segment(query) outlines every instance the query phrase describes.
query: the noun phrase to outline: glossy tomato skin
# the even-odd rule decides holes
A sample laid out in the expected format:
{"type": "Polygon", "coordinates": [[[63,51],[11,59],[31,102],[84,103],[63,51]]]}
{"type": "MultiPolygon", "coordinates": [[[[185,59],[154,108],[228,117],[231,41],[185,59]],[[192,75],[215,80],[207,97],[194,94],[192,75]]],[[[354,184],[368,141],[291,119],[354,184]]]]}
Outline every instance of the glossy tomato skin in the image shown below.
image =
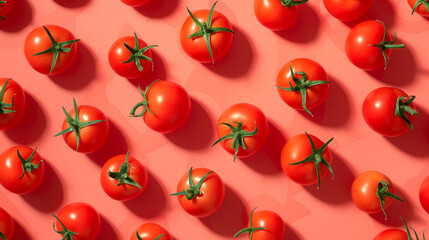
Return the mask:
{"type": "Polygon", "coordinates": [[[2,208],[0,206],[0,232],[5,236],[7,240],[11,240],[13,239],[14,231],[14,222],[10,215],[2,208]]]}
{"type": "MultiPolygon", "coordinates": [[[[254,213],[253,216],[253,227],[255,228],[262,227],[266,227],[266,230],[259,230],[254,232],[253,235],[252,240],[283,240],[285,232],[285,225],[283,220],[277,213],[267,210],[262,210],[254,213]]],[[[248,226],[250,228],[250,221],[248,226]]]]}
{"type": "MultiPolygon", "coordinates": [[[[109,130],[109,124],[107,119],[103,112],[96,108],[91,106],[85,105],[79,105],[78,110],[79,118],[81,122],[86,122],[98,120],[106,120],[80,129],[80,140],[79,145],[78,152],[83,153],[91,153],[96,151],[104,144],[107,139],[109,130]]],[[[71,149],[76,150],[77,140],[75,132],[70,132],[62,135],[64,140],[71,149]]],[[[62,126],[62,130],[66,130],[69,126],[65,118],[62,126]]],[[[74,108],[68,112],[72,118],[75,118],[75,112],[74,108]]]]}
{"type": "MultiPolygon", "coordinates": [[[[12,79],[10,79],[7,84],[2,101],[7,104],[11,104],[13,99],[13,105],[10,109],[16,112],[4,114],[0,114],[0,130],[4,130],[9,129],[13,127],[22,120],[23,116],[24,116],[26,103],[25,102],[25,94],[22,88],[17,82],[12,79]]],[[[0,78],[0,90],[2,89],[5,83],[9,78],[0,78]]]]}
{"type": "MultiPolygon", "coordinates": [[[[300,75],[296,73],[301,71],[305,72],[307,76],[309,81],[321,80],[322,81],[328,81],[328,77],[326,72],[322,66],[316,62],[310,59],[304,58],[299,58],[291,61],[285,64],[278,73],[277,78],[276,85],[280,87],[286,88],[290,87],[289,82],[294,86],[296,85],[292,79],[292,75],[290,71],[290,65],[292,67],[295,77],[300,78],[300,75]]],[[[319,106],[327,99],[329,92],[329,84],[320,84],[307,88],[307,96],[306,105],[309,110],[313,109],[319,106]]],[[[300,92],[289,91],[285,91],[279,88],[276,88],[279,94],[283,101],[291,107],[300,110],[304,110],[302,104],[302,97],[300,92]]]]}
{"type": "MultiPolygon", "coordinates": [[[[181,45],[186,54],[192,58],[202,63],[213,63],[207,47],[204,37],[198,37],[191,39],[188,38],[188,36],[200,30],[189,15],[183,24],[180,33],[180,39],[181,45]]],[[[213,55],[213,59],[215,62],[225,56],[229,52],[233,42],[233,34],[229,32],[222,32],[224,31],[212,34],[210,39],[213,55]]],[[[226,16],[219,12],[214,11],[212,21],[212,27],[218,27],[227,28],[232,30],[232,26],[226,16]]],[[[201,22],[206,22],[208,18],[210,10],[200,10],[192,13],[201,22]]]]}
{"type": "MultiPolygon", "coordinates": [[[[348,58],[353,64],[359,68],[369,71],[376,70],[385,67],[385,62],[384,58],[382,54],[382,50],[378,47],[370,46],[368,45],[378,44],[382,42],[385,29],[383,24],[374,20],[369,20],[360,23],[355,26],[349,33],[346,40],[345,48],[346,54],[348,58]]],[[[386,56],[389,58],[393,49],[385,49],[386,56]]],[[[387,32],[386,42],[393,41],[392,36],[387,32]]]]}
{"type": "Polygon", "coordinates": [[[408,237],[406,232],[402,230],[398,229],[388,229],[378,234],[373,240],[408,240],[408,237]]]}
{"type": "MultiPolygon", "coordinates": [[[[397,88],[387,87],[381,87],[370,92],[365,99],[362,106],[362,113],[365,120],[369,127],[376,132],[384,136],[390,137],[394,137],[402,135],[410,130],[407,124],[400,116],[395,116],[395,110],[398,97],[404,97],[409,98],[409,95],[397,88]]],[[[414,123],[415,117],[406,111],[406,115],[412,124],[414,123]]],[[[416,109],[414,103],[412,103],[408,106],[415,110],[416,109]]]]}
{"type": "Polygon", "coordinates": [[[125,162],[126,158],[126,154],[122,154],[111,158],[105,163],[101,171],[100,181],[103,189],[110,198],[121,201],[125,201],[130,200],[136,198],[142,194],[146,187],[148,178],[148,174],[146,169],[138,160],[131,156],[128,157],[128,160],[131,165],[129,171],[129,176],[143,188],[139,189],[138,187],[126,184],[122,184],[121,186],[116,186],[119,180],[109,177],[108,173],[110,169],[111,172],[119,172],[121,165],[125,162]]]}
{"type": "MultiPolygon", "coordinates": [[[[423,5],[425,4],[420,4],[415,10],[416,13],[420,14],[420,15],[425,17],[429,17],[429,13],[428,9],[423,5]]],[[[408,3],[411,8],[412,9],[413,9],[417,1],[418,0],[407,0],[408,3]]]]}
{"type": "Polygon", "coordinates": [[[419,196],[420,202],[425,211],[429,214],[429,176],[425,178],[425,179],[422,183],[420,187],[419,194],[419,196]]]}
{"type": "MultiPolygon", "coordinates": [[[[206,217],[212,214],[218,210],[221,206],[224,200],[225,194],[225,187],[223,181],[217,173],[213,172],[214,173],[209,174],[201,186],[200,190],[203,194],[197,195],[193,200],[188,200],[185,195],[181,195],[177,196],[179,203],[184,210],[189,214],[201,218],[206,217]]],[[[204,175],[211,171],[210,169],[202,168],[192,169],[192,177],[195,185],[204,177],[204,175]]],[[[188,173],[185,173],[179,181],[177,188],[177,192],[180,192],[189,188],[189,180],[188,173]]]]}
{"type": "Polygon", "coordinates": [[[122,0],[120,1],[127,5],[133,7],[139,7],[145,5],[153,0],[122,0]]]}
{"type": "MultiPolygon", "coordinates": [[[[59,53],[58,59],[53,70],[51,74],[50,73],[53,56],[53,54],[49,53],[36,56],[31,56],[35,54],[46,50],[52,46],[51,42],[47,33],[44,28],[40,26],[31,31],[25,40],[24,46],[24,50],[25,56],[30,65],[37,71],[43,74],[48,75],[55,75],[63,72],[68,69],[72,65],[76,58],[77,54],[77,47],[78,43],[75,42],[69,53],[63,52],[59,53]]],[[[52,35],[57,42],[63,42],[75,39],[74,35],[68,30],[60,26],[54,25],[45,25],[52,35]]]]}
{"type": "Polygon", "coordinates": [[[284,30],[290,27],[297,21],[298,17],[298,6],[284,7],[280,0],[254,0],[254,9],[255,15],[259,22],[265,27],[274,31],[279,31],[284,30]]]}
{"type": "Polygon", "coordinates": [[[165,229],[159,225],[154,223],[145,223],[147,224],[143,224],[136,229],[131,236],[130,240],[138,240],[136,236],[136,231],[138,231],[139,235],[140,236],[142,240],[152,240],[161,235],[161,234],[165,234],[158,240],[173,240],[173,239],[170,233],[165,229]]]}
{"type": "MultiPolygon", "coordinates": [[[[66,206],[61,210],[57,216],[67,229],[73,232],[77,233],[77,235],[73,235],[73,240],[95,240],[99,234],[101,226],[101,222],[100,217],[98,213],[93,207],[88,204],[80,202],[75,202],[77,203],[72,203],[66,206]]],[[[63,229],[58,221],[59,220],[55,220],[55,227],[57,231],[62,231],[63,229]]]]}
{"type": "Polygon", "coordinates": [[[342,21],[352,21],[357,19],[361,17],[366,13],[367,13],[373,4],[373,0],[323,0],[324,5],[330,14],[334,17],[342,21]]]}
{"type": "MultiPolygon", "coordinates": [[[[312,162],[296,165],[288,165],[290,164],[299,162],[303,160],[312,154],[311,144],[308,138],[305,134],[299,134],[289,139],[284,146],[281,155],[281,162],[282,168],[285,174],[292,180],[297,183],[301,185],[306,186],[312,185],[318,183],[318,180],[316,171],[315,164],[312,162]]],[[[323,164],[319,165],[320,178],[321,180],[325,178],[328,174],[330,170],[323,164]]],[[[331,166],[332,163],[332,158],[330,150],[328,145],[324,151],[322,155],[331,166]]],[[[309,134],[315,145],[317,149],[321,148],[325,144],[320,139],[310,134],[309,134]]]]}
{"type": "MultiPolygon", "coordinates": [[[[0,4],[0,17],[2,17],[6,19],[7,21],[7,16],[11,10],[14,4],[14,0],[6,0],[6,3],[0,4]]],[[[0,20],[0,21],[4,21],[5,20],[0,20]]]]}
{"type": "Polygon", "coordinates": [[[38,165],[40,161],[40,166],[36,168],[31,172],[26,171],[23,178],[19,179],[22,175],[23,170],[22,165],[19,158],[17,154],[17,149],[23,158],[24,159],[28,159],[31,155],[35,149],[23,146],[18,147],[12,147],[3,152],[0,156],[0,184],[7,189],[7,190],[16,194],[26,194],[34,191],[41,183],[43,178],[44,172],[44,163],[42,160],[40,155],[36,152],[31,161],[33,164],[38,165]]]}

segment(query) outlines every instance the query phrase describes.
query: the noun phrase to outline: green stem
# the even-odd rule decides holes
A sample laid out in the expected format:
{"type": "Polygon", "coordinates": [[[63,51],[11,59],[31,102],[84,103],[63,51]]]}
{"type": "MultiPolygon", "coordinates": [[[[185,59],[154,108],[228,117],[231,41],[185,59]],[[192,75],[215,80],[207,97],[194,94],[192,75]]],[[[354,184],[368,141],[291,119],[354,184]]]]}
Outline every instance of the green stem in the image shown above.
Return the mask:
{"type": "Polygon", "coordinates": [[[139,70],[139,71],[143,71],[143,66],[142,68],[140,60],[146,60],[151,62],[152,64],[152,72],[154,67],[153,59],[143,54],[145,53],[145,52],[154,47],[158,47],[157,45],[153,45],[147,46],[141,49],[140,48],[139,44],[139,40],[135,32],[134,35],[135,40],[134,47],[135,48],[131,48],[128,44],[124,42],[124,46],[129,50],[131,55],[129,59],[121,63],[126,63],[135,62],[136,65],[139,70]]]}
{"type": "Polygon", "coordinates": [[[428,0],[417,0],[412,10],[412,16],[413,14],[419,5],[423,4],[426,8],[429,13],[429,4],[428,0]]]}
{"type": "Polygon", "coordinates": [[[388,191],[390,186],[390,183],[384,180],[379,182],[377,188],[376,195],[379,199],[382,211],[384,213],[386,221],[387,219],[387,215],[384,208],[384,202],[386,197],[394,198],[395,199],[403,202],[405,201],[392,193],[388,191]]]}
{"type": "Polygon", "coordinates": [[[253,237],[254,232],[261,230],[265,230],[268,228],[264,227],[256,227],[258,228],[253,227],[253,214],[255,210],[258,207],[256,207],[251,211],[249,223],[249,228],[246,228],[242,229],[235,234],[234,237],[237,238],[240,234],[249,232],[249,240],[252,240],[252,235],[253,237]]]}
{"type": "Polygon", "coordinates": [[[12,110],[9,108],[12,108],[14,103],[14,99],[12,95],[11,103],[9,104],[8,104],[4,102],[3,101],[4,96],[8,81],[12,79],[13,78],[8,78],[3,85],[1,90],[0,93],[0,114],[6,114],[16,112],[16,110],[12,110]]]}
{"type": "Polygon", "coordinates": [[[416,96],[410,96],[409,98],[403,97],[398,97],[396,103],[395,112],[395,116],[400,116],[406,123],[410,129],[411,130],[413,130],[413,126],[406,113],[408,113],[414,116],[418,115],[418,112],[409,106],[414,101],[415,97],[416,96]]]}
{"type": "Polygon", "coordinates": [[[156,82],[161,81],[158,79],[153,82],[148,86],[146,88],[144,92],[141,89],[139,85],[138,88],[143,98],[143,101],[136,104],[132,109],[130,113],[130,117],[142,117],[148,110],[151,114],[155,115],[151,110],[149,107],[149,102],[147,96],[150,89],[156,82]],[[144,107],[142,112],[141,113],[136,115],[136,110],[140,107],[144,106],[142,107],[144,107]]]}
{"type": "Polygon", "coordinates": [[[194,184],[192,175],[192,171],[193,167],[191,167],[188,174],[188,178],[189,188],[185,190],[184,188],[183,191],[171,194],[169,195],[174,196],[179,196],[183,195],[190,201],[202,193],[200,190],[201,187],[205,180],[213,171],[211,171],[204,175],[196,185],[194,184]]]}
{"type": "Polygon", "coordinates": [[[130,168],[130,166],[133,167],[129,162],[129,150],[126,155],[125,161],[122,165],[121,163],[120,170],[117,172],[111,172],[109,169],[108,176],[111,178],[118,180],[118,184],[115,186],[120,186],[124,184],[126,184],[134,186],[140,188],[138,189],[142,189],[142,188],[134,179],[129,176],[130,168]]]}
{"type": "Polygon", "coordinates": [[[37,150],[37,146],[30,156],[26,159],[25,159],[20,155],[19,150],[18,148],[17,151],[17,155],[22,165],[22,172],[23,170],[21,177],[18,179],[22,179],[24,176],[26,171],[27,172],[31,172],[39,167],[42,161],[41,159],[37,165],[36,166],[33,162],[32,164],[32,160],[37,150]]]}
{"type": "Polygon", "coordinates": [[[309,1],[307,0],[297,0],[299,1],[291,0],[280,0],[280,1],[284,7],[291,7],[306,3],[307,2],[309,1]]]}
{"type": "Polygon", "coordinates": [[[60,224],[63,229],[62,231],[57,231],[55,228],[55,222],[54,220],[53,227],[54,231],[57,233],[62,235],[62,236],[61,240],[73,240],[73,235],[78,235],[78,233],[68,230],[65,226],[56,215],[52,214],[50,214],[54,217],[55,217],[60,224]]]}

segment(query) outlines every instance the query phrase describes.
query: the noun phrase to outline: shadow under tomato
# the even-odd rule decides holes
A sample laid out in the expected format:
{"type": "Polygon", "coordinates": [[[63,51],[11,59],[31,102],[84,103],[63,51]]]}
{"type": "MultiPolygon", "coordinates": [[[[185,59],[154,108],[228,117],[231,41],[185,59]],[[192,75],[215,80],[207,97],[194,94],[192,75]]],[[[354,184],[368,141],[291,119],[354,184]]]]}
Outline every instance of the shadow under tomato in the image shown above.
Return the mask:
{"type": "Polygon", "coordinates": [[[18,221],[14,220],[14,234],[13,239],[22,240],[29,240],[33,239],[28,233],[26,229],[24,229],[24,227],[18,221]]]}
{"type": "Polygon", "coordinates": [[[150,18],[163,18],[168,16],[173,12],[174,12],[178,5],[180,1],[181,0],[153,0],[148,3],[142,6],[135,8],[138,12],[150,18]]]}
{"type": "Polygon", "coordinates": [[[114,228],[114,225],[109,222],[104,216],[100,214],[101,223],[101,227],[100,232],[97,238],[97,239],[102,240],[107,240],[105,239],[114,240],[118,240],[119,238],[117,234],[117,232],[114,228]]]}
{"type": "Polygon", "coordinates": [[[292,227],[287,224],[285,224],[285,233],[284,240],[303,240],[304,238],[296,232],[297,231],[292,228],[292,227]]]}
{"type": "MultiPolygon", "coordinates": [[[[145,76],[139,78],[133,79],[128,79],[129,82],[136,86],[136,87],[140,85],[143,91],[144,90],[146,86],[147,86],[154,81],[159,79],[162,80],[168,80],[167,77],[167,67],[164,63],[164,61],[160,55],[155,50],[151,50],[152,54],[152,59],[154,63],[154,69],[153,71],[149,71],[145,76]]],[[[153,43],[149,43],[147,44],[151,44],[153,43]]]]}
{"type": "Polygon", "coordinates": [[[89,3],[91,1],[89,0],[71,0],[73,1],[67,0],[54,0],[56,3],[66,8],[77,8],[82,7],[89,3]]]}
{"type": "Polygon", "coordinates": [[[351,28],[358,24],[359,23],[368,20],[377,20],[377,19],[382,21],[387,25],[388,29],[390,29],[394,26],[396,13],[395,15],[393,6],[390,0],[376,0],[378,1],[373,1],[373,4],[367,13],[363,16],[355,20],[351,21],[343,22],[345,25],[351,28]]]}
{"type": "Polygon", "coordinates": [[[5,17],[7,21],[0,20],[0,31],[13,32],[17,32],[23,29],[31,23],[33,17],[33,13],[31,5],[30,5],[28,0],[15,0],[15,1],[10,13],[5,17]]]}

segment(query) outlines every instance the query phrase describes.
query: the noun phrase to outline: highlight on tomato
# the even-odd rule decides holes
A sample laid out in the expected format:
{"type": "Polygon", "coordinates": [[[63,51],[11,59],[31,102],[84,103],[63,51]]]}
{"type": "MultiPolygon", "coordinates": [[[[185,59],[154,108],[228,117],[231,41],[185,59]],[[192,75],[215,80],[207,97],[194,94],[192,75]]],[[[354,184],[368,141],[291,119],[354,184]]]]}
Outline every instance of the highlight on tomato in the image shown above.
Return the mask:
{"type": "Polygon", "coordinates": [[[184,22],[180,31],[180,39],[181,45],[188,56],[202,63],[207,63],[211,62],[213,63],[226,55],[229,51],[233,43],[234,33],[230,23],[226,16],[219,12],[213,10],[218,2],[216,1],[209,12],[209,10],[200,10],[192,13],[187,7],[187,9],[190,16],[184,22]]]}
{"type": "Polygon", "coordinates": [[[16,194],[26,194],[32,192],[40,186],[44,175],[44,162],[37,151],[37,146],[34,150],[31,148],[23,146],[18,146],[16,147],[12,147],[4,151],[0,156],[0,184],[9,191],[16,194]]]}
{"type": "Polygon", "coordinates": [[[425,17],[429,17],[429,2],[426,0],[407,0],[407,1],[409,5],[412,9],[412,13],[410,14],[414,14],[414,12],[416,12],[420,15],[425,17]]]}
{"type": "Polygon", "coordinates": [[[419,199],[421,204],[425,211],[429,214],[429,176],[425,178],[420,187],[419,192],[419,199]]]}
{"type": "Polygon", "coordinates": [[[131,240],[171,240],[173,239],[170,233],[165,229],[159,225],[155,223],[147,223],[139,226],[136,230],[132,235],[130,239],[131,240]]]}
{"type": "Polygon", "coordinates": [[[96,151],[104,144],[108,137],[109,125],[106,116],[98,109],[94,107],[86,105],[82,105],[78,106],[74,98],[73,99],[74,108],[67,112],[64,107],[62,107],[63,111],[66,116],[62,126],[62,131],[55,135],[56,136],[62,135],[64,140],[69,147],[80,153],[91,153],[96,151]]]}
{"type": "Polygon", "coordinates": [[[169,81],[163,81],[157,80],[146,87],[144,93],[139,86],[140,93],[143,97],[143,101],[136,104],[130,112],[130,117],[142,117],[147,126],[153,130],[162,133],[170,133],[175,131],[182,127],[186,123],[189,118],[191,110],[191,101],[189,95],[185,89],[177,83],[169,81]],[[143,107],[142,113],[136,114],[136,110],[140,107],[143,107]]]}
{"type": "Polygon", "coordinates": [[[7,21],[6,18],[7,14],[8,15],[12,8],[14,4],[14,0],[0,0],[0,19],[7,21]]]}
{"type": "Polygon", "coordinates": [[[323,67],[315,61],[305,58],[298,58],[287,63],[282,67],[277,76],[276,86],[279,94],[283,101],[291,107],[300,110],[304,110],[312,116],[314,115],[309,111],[319,106],[325,101],[328,96],[329,90],[329,83],[327,74],[323,67]]]}
{"type": "Polygon", "coordinates": [[[152,1],[153,0],[122,0],[120,1],[127,5],[131,7],[139,7],[143,6],[152,1]]]}
{"type": "Polygon", "coordinates": [[[225,187],[222,180],[218,174],[206,168],[200,168],[194,169],[191,167],[188,173],[183,175],[179,181],[177,187],[177,192],[170,195],[177,196],[180,206],[189,214],[201,218],[209,216],[216,212],[221,206],[225,197],[225,187]]]}
{"type": "Polygon", "coordinates": [[[9,240],[13,239],[14,231],[14,222],[10,215],[2,208],[0,206],[0,239],[5,240],[9,240]]]}
{"type": "Polygon", "coordinates": [[[17,82],[10,78],[0,78],[0,84],[1,88],[0,93],[0,130],[4,130],[9,129],[13,127],[22,120],[24,115],[26,106],[25,99],[25,94],[22,88],[17,82]]]}
{"type": "Polygon", "coordinates": [[[306,3],[309,0],[254,0],[254,9],[255,15],[259,22],[265,27],[274,31],[279,31],[284,30],[290,27],[297,21],[298,17],[298,5],[306,3]]]}
{"type": "Polygon", "coordinates": [[[358,1],[350,0],[323,0],[324,5],[328,12],[334,17],[342,21],[352,21],[357,19],[361,17],[368,12],[371,7],[373,3],[373,0],[362,0],[358,1]]]}
{"type": "Polygon", "coordinates": [[[234,236],[236,238],[243,233],[249,233],[249,240],[283,240],[285,233],[285,225],[283,220],[277,213],[267,210],[263,210],[255,212],[255,207],[251,212],[248,227],[237,232],[234,236]]]}
{"type": "Polygon", "coordinates": [[[367,71],[373,71],[382,68],[386,69],[388,61],[391,55],[393,49],[404,48],[404,44],[395,44],[397,38],[395,30],[394,33],[394,38],[389,34],[388,34],[386,25],[381,21],[369,20],[360,23],[351,29],[346,39],[345,48],[346,54],[349,60],[357,67],[367,71]]]}
{"type": "MultiPolygon", "coordinates": [[[[398,229],[389,229],[382,232],[377,235],[376,236],[373,240],[413,240],[409,228],[407,224],[403,218],[401,216],[401,219],[405,227],[406,231],[406,232],[402,230],[398,229]]],[[[419,238],[417,232],[411,227],[413,231],[416,238],[414,240],[419,240],[419,238]]],[[[423,240],[425,240],[425,231],[423,231],[423,240]]]]}
{"type": "Polygon", "coordinates": [[[47,25],[33,29],[25,39],[24,48],[25,56],[30,65],[37,71],[46,75],[54,75],[65,71],[72,65],[75,60],[77,53],[77,43],[81,39],[76,39],[70,31],[60,26],[54,25],[47,25]]]}

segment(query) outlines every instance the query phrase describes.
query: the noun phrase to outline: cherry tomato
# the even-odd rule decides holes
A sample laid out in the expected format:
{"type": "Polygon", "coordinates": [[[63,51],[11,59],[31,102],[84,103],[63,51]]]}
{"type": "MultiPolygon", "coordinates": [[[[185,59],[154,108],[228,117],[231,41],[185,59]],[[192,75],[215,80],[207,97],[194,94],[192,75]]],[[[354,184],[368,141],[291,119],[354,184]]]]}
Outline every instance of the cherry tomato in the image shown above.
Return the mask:
{"type": "Polygon", "coordinates": [[[285,232],[285,225],[283,219],[279,215],[274,212],[267,210],[258,211],[254,213],[254,208],[251,213],[249,223],[247,228],[241,230],[235,234],[235,238],[236,237],[243,233],[249,233],[250,235],[249,240],[283,240],[285,232]]]}
{"type": "MultiPolygon", "coordinates": [[[[401,220],[402,220],[406,230],[406,232],[402,230],[398,229],[389,229],[382,232],[377,235],[374,239],[375,240],[413,240],[408,226],[404,219],[401,216],[401,220]]],[[[413,231],[416,237],[416,240],[418,240],[419,239],[417,234],[415,230],[412,228],[411,228],[413,231]]],[[[423,233],[423,240],[425,239],[424,232],[423,233]]]]}
{"type": "Polygon", "coordinates": [[[130,240],[155,240],[153,239],[160,240],[173,240],[173,239],[169,232],[159,225],[154,223],[145,223],[147,224],[143,224],[137,228],[135,232],[131,236],[130,240]]]}
{"type": "Polygon", "coordinates": [[[371,7],[373,3],[373,0],[362,0],[358,1],[352,0],[323,0],[324,5],[330,14],[334,17],[342,21],[352,21],[357,19],[361,17],[368,12],[371,7]]]}
{"type": "Polygon", "coordinates": [[[14,222],[10,215],[3,209],[0,206],[0,239],[12,240],[13,239],[14,231],[14,222]]]}
{"type": "Polygon", "coordinates": [[[14,4],[14,0],[0,0],[0,19],[5,20],[7,19],[5,18],[11,10],[14,4]]]}
{"type": "Polygon", "coordinates": [[[412,15],[415,11],[416,12],[422,16],[427,17],[429,17],[429,4],[427,0],[407,0],[407,1],[409,5],[413,10],[412,11],[412,15]]]}
{"type": "Polygon", "coordinates": [[[174,82],[157,80],[147,87],[144,92],[139,89],[143,97],[143,101],[134,106],[131,112],[131,116],[136,117],[142,117],[148,127],[155,131],[163,133],[170,133],[175,131],[182,127],[189,118],[191,110],[191,103],[189,95],[183,87],[174,82]],[[144,107],[143,111],[139,114],[135,114],[138,107],[144,107]]]}
{"type": "Polygon", "coordinates": [[[397,88],[387,87],[383,87],[374,90],[368,94],[363,103],[362,108],[363,117],[370,128],[379,134],[390,137],[394,137],[399,136],[413,129],[413,123],[417,112],[413,101],[415,97],[414,96],[410,96],[403,91],[397,88]]]}
{"type": "Polygon", "coordinates": [[[188,8],[189,17],[184,22],[180,31],[180,39],[181,45],[184,50],[189,56],[198,61],[204,63],[214,62],[225,56],[229,51],[233,42],[234,32],[232,31],[232,27],[228,19],[221,13],[213,10],[217,2],[215,2],[210,11],[208,10],[200,10],[193,13],[192,14],[188,8]]]}
{"type": "Polygon", "coordinates": [[[428,214],[429,214],[429,176],[425,178],[425,179],[422,183],[420,187],[419,194],[419,196],[420,202],[423,207],[428,214]]]}
{"type": "Polygon", "coordinates": [[[283,101],[291,107],[300,110],[304,110],[311,115],[313,114],[309,110],[317,107],[325,101],[329,92],[329,83],[327,73],[320,64],[312,60],[304,58],[298,58],[300,59],[295,59],[287,63],[282,67],[277,76],[277,82],[278,92],[283,101]]]}
{"type": "Polygon", "coordinates": [[[120,1],[127,5],[133,7],[139,7],[144,5],[152,1],[153,0],[122,0],[120,1]]]}
{"type": "Polygon", "coordinates": [[[116,200],[124,201],[133,199],[137,197],[142,194],[147,185],[148,175],[146,168],[136,159],[131,156],[127,153],[110,158],[104,165],[101,171],[101,175],[100,179],[103,190],[112,198],[116,200]]]}
{"type": "Polygon", "coordinates": [[[178,197],[179,205],[189,214],[201,218],[209,216],[218,210],[221,206],[224,200],[225,194],[225,186],[219,175],[209,169],[204,168],[192,169],[192,166],[188,173],[183,175],[177,186],[177,193],[171,194],[178,197]]]}
{"type": "Polygon", "coordinates": [[[23,90],[19,84],[15,81],[9,78],[0,78],[0,130],[10,129],[16,125],[23,118],[25,111],[25,95],[23,90]]]}
{"type": "Polygon", "coordinates": [[[297,1],[293,0],[254,0],[254,10],[256,17],[261,24],[266,27],[274,31],[279,31],[284,30],[290,27],[297,21],[298,17],[298,5],[302,4],[307,2],[309,0],[301,0],[297,1]]]}

